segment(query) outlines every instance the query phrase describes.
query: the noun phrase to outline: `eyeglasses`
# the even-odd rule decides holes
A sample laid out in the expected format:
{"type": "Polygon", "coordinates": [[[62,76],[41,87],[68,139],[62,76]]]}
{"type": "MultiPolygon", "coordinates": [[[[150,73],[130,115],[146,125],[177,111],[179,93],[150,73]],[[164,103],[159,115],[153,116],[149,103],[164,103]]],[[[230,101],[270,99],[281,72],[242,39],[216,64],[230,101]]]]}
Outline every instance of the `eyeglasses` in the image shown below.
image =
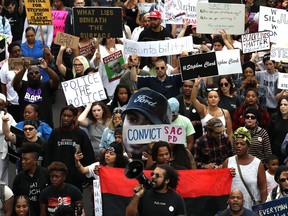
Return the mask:
{"type": "Polygon", "coordinates": [[[286,181],[288,181],[288,178],[282,178],[278,180],[282,183],[284,183],[286,181]]]}
{"type": "Polygon", "coordinates": [[[32,76],[33,75],[37,75],[41,72],[39,71],[32,71],[28,72],[28,75],[32,76]]]}
{"type": "Polygon", "coordinates": [[[73,64],[74,67],[79,67],[83,66],[83,64],[73,64]]]}
{"type": "Polygon", "coordinates": [[[161,70],[159,69],[164,70],[165,68],[165,66],[160,66],[162,67],[155,67],[156,70],[161,70]]]}
{"type": "Polygon", "coordinates": [[[155,176],[156,179],[159,178],[165,177],[157,173],[152,172],[151,175],[151,177],[155,176]]]}
{"type": "Polygon", "coordinates": [[[206,89],[208,92],[213,91],[218,91],[218,88],[208,88],[206,89]]]}
{"type": "Polygon", "coordinates": [[[228,87],[229,85],[229,83],[220,83],[220,85],[219,83],[220,87],[228,87]]]}
{"type": "Polygon", "coordinates": [[[35,128],[34,127],[31,127],[27,128],[23,128],[23,129],[26,133],[27,131],[31,131],[35,128]]]}
{"type": "Polygon", "coordinates": [[[254,120],[256,119],[256,116],[252,115],[247,115],[246,114],[245,119],[249,119],[254,120]]]}

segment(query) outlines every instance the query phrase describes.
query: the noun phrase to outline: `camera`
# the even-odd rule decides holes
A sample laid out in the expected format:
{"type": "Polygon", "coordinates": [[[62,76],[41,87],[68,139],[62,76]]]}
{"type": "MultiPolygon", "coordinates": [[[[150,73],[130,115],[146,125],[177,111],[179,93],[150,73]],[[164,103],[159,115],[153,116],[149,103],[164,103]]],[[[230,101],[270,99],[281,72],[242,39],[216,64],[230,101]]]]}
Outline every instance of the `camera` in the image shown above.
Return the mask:
{"type": "Polygon", "coordinates": [[[29,64],[32,65],[39,65],[40,64],[40,60],[38,59],[35,60],[35,59],[31,60],[30,60],[29,64]]]}

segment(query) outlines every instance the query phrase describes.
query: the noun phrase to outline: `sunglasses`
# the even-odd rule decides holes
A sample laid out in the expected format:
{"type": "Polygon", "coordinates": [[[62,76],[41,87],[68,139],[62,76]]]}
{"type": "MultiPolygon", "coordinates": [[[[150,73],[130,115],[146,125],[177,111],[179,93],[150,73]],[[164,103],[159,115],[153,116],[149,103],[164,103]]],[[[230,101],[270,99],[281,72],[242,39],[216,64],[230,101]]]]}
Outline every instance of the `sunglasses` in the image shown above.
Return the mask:
{"type": "Polygon", "coordinates": [[[151,177],[155,176],[155,178],[158,178],[165,177],[157,173],[152,172],[151,175],[151,177]]]}
{"type": "Polygon", "coordinates": [[[220,87],[228,87],[229,85],[229,83],[220,83],[220,85],[219,83],[220,87]]]}
{"type": "Polygon", "coordinates": [[[28,72],[28,75],[32,76],[33,75],[37,75],[41,72],[39,71],[30,71],[32,72],[28,72]]]}
{"type": "Polygon", "coordinates": [[[218,91],[218,88],[208,88],[206,89],[208,92],[213,91],[218,91]]]}
{"type": "Polygon", "coordinates": [[[286,181],[288,181],[288,178],[282,178],[278,180],[282,183],[284,183],[286,181]]]}
{"type": "Polygon", "coordinates": [[[163,70],[166,68],[163,66],[160,67],[155,67],[156,70],[161,70],[159,69],[163,70]]]}
{"type": "Polygon", "coordinates": [[[254,120],[256,119],[256,116],[252,115],[247,115],[246,114],[245,119],[249,119],[254,120]]]}
{"type": "Polygon", "coordinates": [[[30,127],[28,128],[24,128],[22,129],[26,132],[27,131],[31,131],[35,128],[34,127],[30,127]]]}

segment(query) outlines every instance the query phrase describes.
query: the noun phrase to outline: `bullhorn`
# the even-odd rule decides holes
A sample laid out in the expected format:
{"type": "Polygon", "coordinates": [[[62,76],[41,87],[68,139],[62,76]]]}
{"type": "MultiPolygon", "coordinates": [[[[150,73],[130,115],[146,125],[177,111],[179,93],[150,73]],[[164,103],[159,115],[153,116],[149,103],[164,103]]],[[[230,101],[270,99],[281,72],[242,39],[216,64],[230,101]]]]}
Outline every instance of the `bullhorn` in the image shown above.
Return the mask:
{"type": "Polygon", "coordinates": [[[141,184],[143,184],[143,187],[146,189],[151,189],[152,185],[152,182],[145,176],[143,172],[144,168],[143,162],[136,160],[131,162],[125,167],[124,173],[126,177],[130,179],[134,179],[134,178],[141,184]]]}

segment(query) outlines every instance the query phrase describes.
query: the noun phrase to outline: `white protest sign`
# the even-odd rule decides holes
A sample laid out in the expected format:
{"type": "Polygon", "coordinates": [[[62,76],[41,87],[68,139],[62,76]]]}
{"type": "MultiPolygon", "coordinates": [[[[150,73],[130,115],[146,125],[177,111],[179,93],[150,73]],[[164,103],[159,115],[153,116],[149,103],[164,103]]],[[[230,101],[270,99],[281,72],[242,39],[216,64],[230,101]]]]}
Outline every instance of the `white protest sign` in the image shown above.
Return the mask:
{"type": "Polygon", "coordinates": [[[152,8],[155,6],[155,3],[139,3],[137,4],[138,8],[138,9],[140,13],[140,15],[143,14],[148,13],[151,9],[152,8]]]}
{"type": "Polygon", "coordinates": [[[270,54],[270,59],[275,61],[277,62],[284,61],[288,61],[288,45],[285,46],[285,45],[280,46],[276,44],[275,46],[274,43],[271,47],[270,54]]]}
{"type": "Polygon", "coordinates": [[[277,88],[278,87],[280,89],[288,89],[288,74],[284,73],[279,73],[278,84],[277,88]]]}
{"type": "Polygon", "coordinates": [[[102,83],[99,73],[92,73],[94,74],[84,76],[67,81],[60,83],[62,84],[62,88],[68,105],[72,104],[73,106],[78,107],[86,105],[88,103],[99,101],[106,99],[106,96],[102,83]]]}
{"type": "MultiPolygon", "coordinates": [[[[258,29],[259,31],[263,31],[267,30],[270,31],[270,41],[272,42],[276,42],[277,36],[280,28],[284,27],[284,25],[288,25],[287,18],[287,11],[283,9],[279,9],[268,7],[260,6],[259,17],[259,25],[258,29]]],[[[287,31],[285,35],[287,36],[287,31]]]]}
{"type": "Polygon", "coordinates": [[[265,31],[263,32],[259,32],[247,34],[241,35],[242,47],[243,54],[257,51],[270,49],[270,35],[269,37],[270,32],[269,31],[265,31]]]}
{"type": "Polygon", "coordinates": [[[98,176],[97,179],[93,180],[93,185],[94,201],[94,210],[95,216],[101,216],[103,215],[102,204],[101,188],[100,185],[100,179],[98,176]]]}
{"type": "Polygon", "coordinates": [[[165,16],[165,23],[170,24],[182,24],[182,19],[188,19],[190,22],[190,24],[196,24],[196,14],[197,0],[193,1],[189,0],[165,0],[164,8],[165,16]]]}
{"type": "Polygon", "coordinates": [[[242,73],[242,69],[240,55],[240,49],[234,49],[232,50],[220,51],[216,51],[215,53],[216,55],[218,71],[219,75],[227,75],[237,73],[242,73]]]}
{"type": "Polygon", "coordinates": [[[149,143],[153,141],[165,141],[169,143],[180,144],[185,144],[186,142],[186,132],[183,126],[178,126],[168,125],[162,124],[164,125],[150,125],[132,126],[124,127],[123,129],[123,133],[126,133],[127,137],[127,143],[130,144],[145,144],[149,143]]]}
{"type": "Polygon", "coordinates": [[[169,55],[175,55],[179,54],[183,51],[187,51],[189,52],[193,50],[193,41],[192,36],[186,36],[188,37],[176,38],[178,39],[162,40],[158,41],[140,42],[136,42],[132,40],[125,39],[124,42],[124,54],[127,55],[136,54],[139,56],[145,57],[169,55]]]}
{"type": "Polygon", "coordinates": [[[214,34],[219,34],[219,30],[220,31],[224,29],[228,34],[236,34],[234,35],[244,34],[244,26],[245,4],[239,4],[217,3],[197,3],[197,33],[214,34]]]}

